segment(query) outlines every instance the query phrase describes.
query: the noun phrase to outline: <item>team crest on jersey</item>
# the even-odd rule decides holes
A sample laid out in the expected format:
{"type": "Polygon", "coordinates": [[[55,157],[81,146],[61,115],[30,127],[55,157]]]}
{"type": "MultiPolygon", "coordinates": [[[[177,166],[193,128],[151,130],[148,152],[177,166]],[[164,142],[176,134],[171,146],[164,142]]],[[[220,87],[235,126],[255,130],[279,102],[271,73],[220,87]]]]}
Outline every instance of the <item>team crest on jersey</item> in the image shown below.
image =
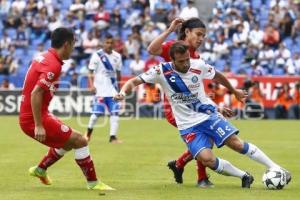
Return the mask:
{"type": "Polygon", "coordinates": [[[210,67],[208,69],[208,73],[211,73],[213,69],[214,68],[210,67]]]}
{"type": "Polygon", "coordinates": [[[52,72],[48,72],[47,74],[47,78],[48,80],[52,80],[54,77],[54,73],[52,72]]]}
{"type": "Polygon", "coordinates": [[[191,80],[192,80],[193,83],[197,83],[198,81],[198,77],[197,76],[193,76],[191,80]]]}
{"type": "Polygon", "coordinates": [[[69,127],[63,124],[62,126],[61,124],[61,130],[66,133],[67,132],[69,131],[69,127]]]}
{"type": "Polygon", "coordinates": [[[155,66],[153,67],[157,75],[160,75],[161,74],[160,67],[159,66],[155,66]]]}

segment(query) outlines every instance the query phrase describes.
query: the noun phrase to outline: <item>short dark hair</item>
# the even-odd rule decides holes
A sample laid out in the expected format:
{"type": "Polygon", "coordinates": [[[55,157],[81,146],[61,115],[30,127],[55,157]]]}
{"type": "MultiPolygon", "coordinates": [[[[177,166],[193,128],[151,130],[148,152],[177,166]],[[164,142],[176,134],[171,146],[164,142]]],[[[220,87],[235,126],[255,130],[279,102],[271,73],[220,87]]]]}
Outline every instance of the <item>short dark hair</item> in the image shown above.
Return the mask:
{"type": "Polygon", "coordinates": [[[104,38],[107,39],[113,39],[113,35],[109,33],[107,33],[104,38]]]}
{"type": "Polygon", "coordinates": [[[175,60],[175,55],[176,53],[183,54],[187,51],[188,51],[189,48],[188,45],[187,45],[182,41],[178,41],[176,42],[171,45],[169,53],[171,58],[174,60],[175,60]]]}
{"type": "Polygon", "coordinates": [[[61,27],[54,30],[51,35],[51,47],[56,48],[58,48],[62,47],[65,42],[70,42],[70,43],[74,41],[75,40],[75,36],[73,31],[72,30],[72,29],[61,27]]]}
{"type": "Polygon", "coordinates": [[[206,27],[202,20],[198,19],[200,18],[194,17],[192,18],[191,18],[183,22],[179,30],[178,35],[178,39],[180,40],[184,40],[186,37],[185,30],[188,29],[198,28],[202,28],[206,29],[206,27]]]}

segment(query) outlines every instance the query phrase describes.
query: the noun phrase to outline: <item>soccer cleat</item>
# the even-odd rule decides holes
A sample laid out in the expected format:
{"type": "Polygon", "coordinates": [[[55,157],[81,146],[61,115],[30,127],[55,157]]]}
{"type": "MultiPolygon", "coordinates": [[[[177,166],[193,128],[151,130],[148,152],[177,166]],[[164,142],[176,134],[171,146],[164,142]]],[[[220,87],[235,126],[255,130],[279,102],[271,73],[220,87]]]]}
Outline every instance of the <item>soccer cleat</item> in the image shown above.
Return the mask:
{"type": "Polygon", "coordinates": [[[178,184],[182,184],[183,182],[182,173],[183,175],[184,169],[182,168],[178,168],[176,165],[176,160],[172,160],[174,161],[169,161],[167,165],[173,172],[175,180],[178,184]]]}
{"type": "Polygon", "coordinates": [[[250,188],[250,187],[254,180],[253,176],[251,175],[247,172],[246,173],[242,178],[242,188],[250,188]]]}
{"type": "Polygon", "coordinates": [[[214,187],[214,185],[211,181],[210,182],[208,178],[204,178],[206,179],[199,180],[197,184],[198,187],[203,188],[210,188],[214,187]]]}
{"type": "Polygon", "coordinates": [[[110,136],[109,142],[112,144],[119,144],[124,143],[122,141],[117,138],[117,137],[113,135],[114,136],[110,136]]]}
{"type": "Polygon", "coordinates": [[[99,182],[95,184],[89,184],[88,183],[87,188],[91,190],[97,190],[106,191],[117,190],[109,186],[102,182],[99,182]]]}
{"type": "Polygon", "coordinates": [[[289,183],[291,180],[292,179],[291,174],[290,172],[283,168],[280,168],[284,171],[286,178],[286,184],[290,184],[289,183]]]}
{"type": "Polygon", "coordinates": [[[42,183],[46,185],[51,185],[52,183],[52,182],[48,175],[47,174],[46,170],[42,169],[37,166],[33,166],[35,167],[31,167],[29,170],[29,174],[32,176],[39,178],[42,183]]]}

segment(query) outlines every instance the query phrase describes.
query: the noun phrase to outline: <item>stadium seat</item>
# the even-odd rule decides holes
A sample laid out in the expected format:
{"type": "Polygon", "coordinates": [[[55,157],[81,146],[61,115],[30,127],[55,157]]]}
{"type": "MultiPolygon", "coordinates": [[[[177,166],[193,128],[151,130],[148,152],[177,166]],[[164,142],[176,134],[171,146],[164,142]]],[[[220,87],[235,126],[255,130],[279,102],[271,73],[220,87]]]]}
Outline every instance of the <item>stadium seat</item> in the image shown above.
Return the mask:
{"type": "Polygon", "coordinates": [[[284,39],[283,42],[285,44],[286,48],[291,49],[292,49],[293,42],[291,38],[292,37],[288,37],[284,39]]]}
{"type": "Polygon", "coordinates": [[[233,59],[241,59],[244,55],[243,49],[241,48],[233,48],[231,52],[231,55],[233,59]]]}
{"type": "MultiPolygon", "coordinates": [[[[3,30],[4,27],[3,26],[2,20],[0,20],[0,30],[3,30]]],[[[2,38],[2,31],[0,31],[0,38],[2,38]]]]}
{"type": "Polygon", "coordinates": [[[252,9],[257,10],[258,8],[259,10],[262,5],[262,1],[260,0],[251,0],[251,5],[252,9]]]}
{"type": "Polygon", "coordinates": [[[3,80],[7,78],[9,76],[1,74],[0,75],[0,84],[2,84],[3,80]]]}
{"type": "Polygon", "coordinates": [[[106,0],[104,4],[104,8],[107,10],[113,10],[117,5],[117,1],[115,0],[106,0]]]}
{"type": "Polygon", "coordinates": [[[130,67],[129,69],[129,65],[132,60],[130,59],[126,59],[123,64],[123,66],[121,70],[121,74],[127,76],[127,75],[131,75],[132,73],[130,67]]]}
{"type": "Polygon", "coordinates": [[[72,1],[73,0],[62,0],[64,1],[59,1],[62,3],[61,8],[65,10],[69,10],[70,5],[71,7],[72,1]]]}
{"type": "Polygon", "coordinates": [[[285,70],[283,68],[277,67],[273,69],[273,73],[271,73],[275,76],[281,76],[285,74],[285,70]]]}
{"type": "Polygon", "coordinates": [[[12,84],[14,84],[15,87],[19,88],[23,87],[23,83],[25,78],[25,76],[17,74],[13,75],[8,76],[9,80],[12,84]]]}
{"type": "Polygon", "coordinates": [[[126,41],[128,37],[128,35],[132,33],[132,32],[130,28],[126,28],[122,29],[121,37],[123,41],[126,41]]]}
{"type": "Polygon", "coordinates": [[[84,22],[84,26],[87,31],[90,31],[94,26],[94,21],[92,20],[85,20],[84,22]]]}
{"type": "Polygon", "coordinates": [[[80,88],[88,88],[88,77],[86,76],[79,76],[78,80],[79,82],[80,88]]]}
{"type": "Polygon", "coordinates": [[[126,19],[127,17],[127,10],[122,8],[120,10],[120,14],[122,19],[126,19]]]}
{"type": "Polygon", "coordinates": [[[269,10],[264,8],[262,8],[260,9],[259,20],[268,20],[269,12],[269,10]]]}
{"type": "Polygon", "coordinates": [[[232,60],[231,63],[231,69],[233,72],[237,72],[239,69],[241,65],[241,61],[239,60],[232,60]]]}
{"type": "Polygon", "coordinates": [[[299,52],[300,54],[300,47],[297,43],[293,43],[291,50],[292,53],[299,52]]]}
{"type": "Polygon", "coordinates": [[[16,29],[10,28],[9,28],[5,30],[8,35],[12,40],[16,39],[16,34],[17,36],[16,31],[16,29]]]}
{"type": "Polygon", "coordinates": [[[216,68],[220,71],[223,71],[224,69],[225,64],[226,66],[226,60],[222,59],[217,59],[219,60],[216,60],[215,64],[214,64],[216,68]]]}
{"type": "Polygon", "coordinates": [[[15,53],[16,56],[21,58],[22,60],[22,56],[23,58],[25,54],[25,50],[22,48],[16,48],[15,53]]]}
{"type": "Polygon", "coordinates": [[[71,76],[67,75],[60,77],[60,81],[59,88],[61,89],[65,89],[70,88],[70,86],[71,76]]]}

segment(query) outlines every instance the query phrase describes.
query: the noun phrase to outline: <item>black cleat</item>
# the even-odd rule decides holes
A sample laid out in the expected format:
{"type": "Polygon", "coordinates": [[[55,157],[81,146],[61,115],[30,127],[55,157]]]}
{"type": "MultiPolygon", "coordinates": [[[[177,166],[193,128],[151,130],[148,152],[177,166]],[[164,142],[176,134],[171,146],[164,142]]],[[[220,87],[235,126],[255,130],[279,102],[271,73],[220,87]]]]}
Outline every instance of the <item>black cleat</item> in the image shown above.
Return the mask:
{"type": "Polygon", "coordinates": [[[204,178],[206,179],[199,180],[197,184],[198,187],[203,188],[210,188],[214,187],[214,185],[211,181],[210,182],[208,178],[204,178]]]}
{"type": "Polygon", "coordinates": [[[175,180],[178,184],[182,184],[183,182],[182,173],[183,175],[184,169],[178,168],[176,165],[176,160],[172,160],[174,161],[169,161],[167,165],[173,172],[175,180]]]}
{"type": "Polygon", "coordinates": [[[114,144],[119,144],[124,143],[115,136],[113,134],[111,137],[110,135],[109,142],[109,143],[114,144]]]}
{"type": "Polygon", "coordinates": [[[247,172],[246,173],[242,178],[242,188],[250,188],[250,187],[254,180],[253,176],[251,175],[247,172]]]}

